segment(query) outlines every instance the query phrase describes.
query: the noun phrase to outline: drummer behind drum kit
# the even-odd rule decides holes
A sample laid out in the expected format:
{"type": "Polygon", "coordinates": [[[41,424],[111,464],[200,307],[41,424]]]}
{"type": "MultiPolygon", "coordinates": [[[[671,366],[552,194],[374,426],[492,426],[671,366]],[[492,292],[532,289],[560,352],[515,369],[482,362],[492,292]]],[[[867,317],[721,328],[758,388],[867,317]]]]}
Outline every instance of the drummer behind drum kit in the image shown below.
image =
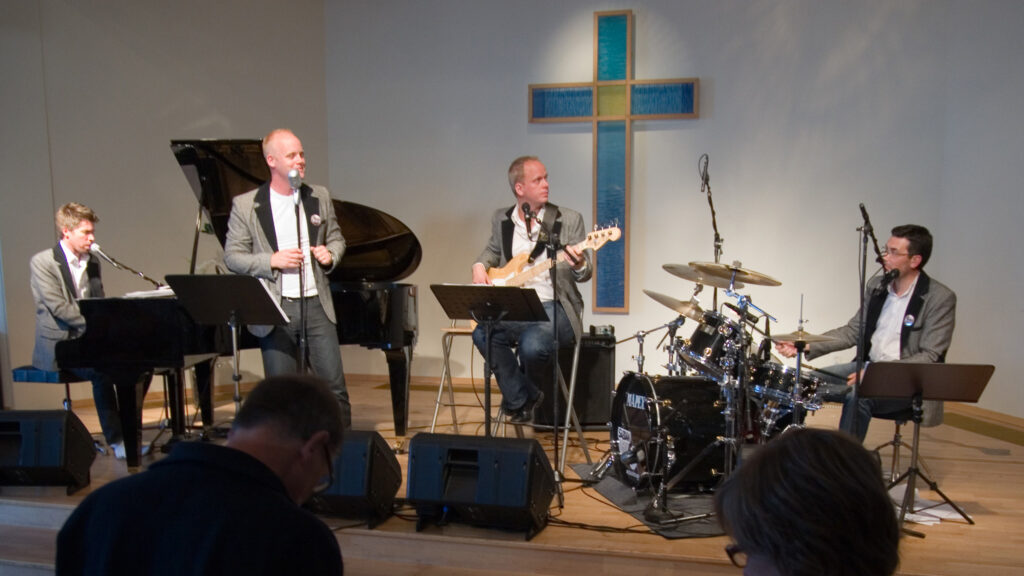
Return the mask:
{"type": "Polygon", "coordinates": [[[671,491],[703,492],[711,490],[739,464],[741,443],[765,443],[789,426],[802,426],[804,413],[821,408],[822,381],[838,382],[818,372],[802,370],[799,361],[795,370],[776,361],[770,353],[771,341],[791,341],[802,351],[807,343],[831,340],[800,331],[771,337],[769,324],[776,319],[751,303],[750,298],[734,292],[745,285],[780,286],[780,282],[764,274],[742,268],[739,262],[728,265],[710,262],[692,262],[688,265],[668,264],[663,269],[697,285],[689,302],[645,290],[647,295],[680,315],[673,321],[625,340],[638,340],[637,372],[627,372],[617,387],[611,414],[611,449],[606,461],[593,470],[592,477],[599,478],[612,466],[620,479],[637,490],[652,490],[654,507],[671,491]],[[647,334],[667,327],[667,376],[652,376],[643,372],[643,338],[647,334]],[[737,304],[723,303],[739,317],[733,320],[717,310],[703,310],[696,298],[705,285],[725,289],[726,295],[737,300],[737,304]],[[699,323],[687,339],[675,335],[687,318],[699,323]],[[756,351],[752,346],[752,331],[764,337],[756,351]],[[757,326],[763,317],[764,329],[757,326]]]}

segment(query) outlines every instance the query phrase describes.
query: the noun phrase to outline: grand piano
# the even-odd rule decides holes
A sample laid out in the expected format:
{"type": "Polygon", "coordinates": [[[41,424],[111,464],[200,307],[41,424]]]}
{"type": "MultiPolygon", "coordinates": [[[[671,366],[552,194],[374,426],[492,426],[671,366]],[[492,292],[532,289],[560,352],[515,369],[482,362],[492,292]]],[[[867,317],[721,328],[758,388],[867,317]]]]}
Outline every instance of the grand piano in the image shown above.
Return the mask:
{"type": "MultiPolygon", "coordinates": [[[[398,282],[415,272],[422,258],[422,248],[414,233],[395,217],[370,207],[351,202],[334,200],[334,207],[346,244],[345,255],[329,276],[337,318],[340,344],[356,344],[384,352],[388,367],[395,434],[404,437],[407,427],[410,368],[418,330],[417,286],[398,282]]],[[[199,328],[174,300],[132,300],[109,298],[81,302],[88,329],[82,338],[59,343],[56,352],[60,367],[97,367],[114,374],[122,409],[122,418],[129,466],[137,465],[139,457],[142,388],[155,368],[169,369],[174,373],[216,355],[231,355],[230,340],[221,329],[220,334],[199,328]],[[147,327],[127,326],[124,313],[122,307],[129,306],[147,318],[147,327]],[[150,336],[160,332],[160,351],[139,345],[140,331],[150,336]],[[97,327],[121,324],[121,329],[97,327]]],[[[259,140],[173,140],[170,146],[195,195],[198,205],[191,260],[194,270],[201,232],[213,232],[223,248],[233,198],[270,179],[259,140]]],[[[242,347],[256,347],[255,339],[243,337],[242,347]]],[[[175,388],[180,388],[181,378],[173,378],[175,388]]],[[[180,398],[180,389],[171,395],[180,398]]]]}

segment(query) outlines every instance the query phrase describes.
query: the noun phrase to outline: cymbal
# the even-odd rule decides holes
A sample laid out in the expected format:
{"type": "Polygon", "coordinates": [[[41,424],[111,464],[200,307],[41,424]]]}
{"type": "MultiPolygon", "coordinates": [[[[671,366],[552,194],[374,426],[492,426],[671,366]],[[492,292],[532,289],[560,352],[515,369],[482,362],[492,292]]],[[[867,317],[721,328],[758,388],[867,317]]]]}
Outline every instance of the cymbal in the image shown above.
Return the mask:
{"type": "Polygon", "coordinates": [[[726,264],[711,262],[690,262],[689,266],[706,276],[710,276],[724,279],[727,283],[735,271],[735,280],[755,285],[774,286],[781,286],[780,282],[769,276],[758,272],[726,264]]]}
{"type": "MultiPolygon", "coordinates": [[[[699,284],[720,288],[729,288],[729,279],[716,277],[700,272],[689,266],[684,264],[664,264],[663,269],[676,276],[699,284]]],[[[743,288],[742,282],[736,282],[734,286],[735,289],[743,288]]]]}
{"type": "Polygon", "coordinates": [[[781,341],[811,343],[831,342],[837,340],[834,337],[822,335],[817,335],[800,330],[785,334],[771,336],[771,340],[777,342],[781,341]]]}
{"type": "Polygon", "coordinates": [[[663,294],[644,289],[643,292],[656,301],[666,306],[681,315],[699,322],[703,319],[703,311],[700,306],[692,302],[679,300],[663,294]]]}

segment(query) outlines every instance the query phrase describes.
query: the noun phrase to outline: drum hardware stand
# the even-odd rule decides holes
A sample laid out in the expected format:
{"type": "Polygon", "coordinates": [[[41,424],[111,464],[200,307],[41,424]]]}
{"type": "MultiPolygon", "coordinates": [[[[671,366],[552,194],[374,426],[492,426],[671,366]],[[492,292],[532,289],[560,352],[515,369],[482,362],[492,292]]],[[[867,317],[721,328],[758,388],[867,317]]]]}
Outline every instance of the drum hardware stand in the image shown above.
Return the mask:
{"type": "MultiPolygon", "coordinates": [[[[787,429],[791,427],[804,428],[804,414],[802,409],[803,405],[802,400],[803,387],[802,376],[802,361],[807,342],[803,340],[799,340],[793,343],[797,350],[796,361],[796,372],[792,390],[793,416],[792,424],[787,429]]],[[[802,333],[804,330],[803,301],[804,297],[801,293],[800,316],[798,323],[798,331],[802,333]]]]}

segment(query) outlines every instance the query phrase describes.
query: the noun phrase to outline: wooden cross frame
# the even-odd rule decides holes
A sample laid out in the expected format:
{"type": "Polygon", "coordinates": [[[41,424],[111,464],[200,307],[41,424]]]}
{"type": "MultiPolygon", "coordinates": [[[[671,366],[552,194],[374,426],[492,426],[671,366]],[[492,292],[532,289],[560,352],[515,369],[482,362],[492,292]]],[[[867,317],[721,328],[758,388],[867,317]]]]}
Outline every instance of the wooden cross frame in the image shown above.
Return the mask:
{"type": "Polygon", "coordinates": [[[634,19],[632,10],[594,12],[594,81],[586,83],[530,84],[529,89],[529,123],[591,122],[593,126],[593,187],[595,224],[618,222],[623,232],[623,241],[607,246],[595,260],[601,263],[596,267],[593,288],[593,310],[599,313],[628,313],[629,293],[629,201],[631,185],[631,138],[633,121],[656,119],[690,119],[698,117],[699,80],[695,78],[659,80],[633,80],[634,19]]]}

